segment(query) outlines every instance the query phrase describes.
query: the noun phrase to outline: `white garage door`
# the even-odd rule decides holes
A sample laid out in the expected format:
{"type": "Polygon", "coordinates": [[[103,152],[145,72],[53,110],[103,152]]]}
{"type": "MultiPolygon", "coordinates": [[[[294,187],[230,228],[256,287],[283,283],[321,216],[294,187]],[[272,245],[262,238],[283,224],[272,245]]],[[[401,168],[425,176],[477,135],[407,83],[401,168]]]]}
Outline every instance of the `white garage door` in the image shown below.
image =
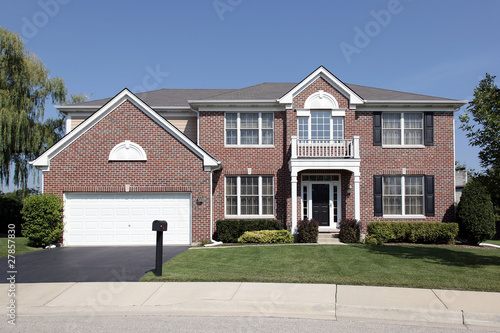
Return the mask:
{"type": "Polygon", "coordinates": [[[191,206],[189,193],[65,193],[64,224],[64,245],[156,245],[156,232],[152,231],[152,221],[157,220],[166,220],[168,224],[168,230],[163,235],[165,245],[191,244],[191,206]]]}

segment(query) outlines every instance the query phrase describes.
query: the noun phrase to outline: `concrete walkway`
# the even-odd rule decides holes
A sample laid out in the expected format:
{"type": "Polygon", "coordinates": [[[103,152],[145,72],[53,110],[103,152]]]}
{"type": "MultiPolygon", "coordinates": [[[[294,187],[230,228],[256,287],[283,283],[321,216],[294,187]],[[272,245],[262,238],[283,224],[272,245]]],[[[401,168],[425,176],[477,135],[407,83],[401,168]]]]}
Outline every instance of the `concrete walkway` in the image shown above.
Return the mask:
{"type": "Polygon", "coordinates": [[[16,316],[43,316],[50,315],[87,316],[160,314],[164,315],[227,316],[265,316],[299,318],[312,318],[338,320],[355,320],[412,323],[435,325],[480,327],[500,330],[500,293],[380,287],[310,284],[235,283],[215,283],[205,282],[199,283],[153,282],[149,283],[137,282],[91,282],[87,283],[0,284],[0,294],[7,296],[10,288],[15,288],[15,298],[0,297],[0,306],[6,310],[14,298],[16,316]]]}

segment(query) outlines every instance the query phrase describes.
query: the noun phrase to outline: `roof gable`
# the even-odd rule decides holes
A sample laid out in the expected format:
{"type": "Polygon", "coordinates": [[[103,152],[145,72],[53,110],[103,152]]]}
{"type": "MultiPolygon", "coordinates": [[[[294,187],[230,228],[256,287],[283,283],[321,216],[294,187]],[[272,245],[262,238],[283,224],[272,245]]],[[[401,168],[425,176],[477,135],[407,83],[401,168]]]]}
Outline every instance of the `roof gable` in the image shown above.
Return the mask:
{"type": "Polygon", "coordinates": [[[183,144],[190,150],[203,160],[203,166],[209,168],[214,168],[219,167],[220,163],[192,141],[174,126],[157,113],[139,98],[127,89],[124,89],[76,128],[70,132],[59,141],[40,156],[29,164],[39,167],[49,167],[51,159],[95,125],[120,105],[127,100],[148,116],[167,132],[183,144]]]}
{"type": "Polygon", "coordinates": [[[293,102],[293,98],[317,80],[317,79],[322,78],[336,89],[348,99],[350,104],[363,104],[364,102],[362,98],[348,86],[341,81],[325,68],[321,66],[294,87],[287,93],[278,100],[281,103],[286,104],[290,104],[293,102]]]}

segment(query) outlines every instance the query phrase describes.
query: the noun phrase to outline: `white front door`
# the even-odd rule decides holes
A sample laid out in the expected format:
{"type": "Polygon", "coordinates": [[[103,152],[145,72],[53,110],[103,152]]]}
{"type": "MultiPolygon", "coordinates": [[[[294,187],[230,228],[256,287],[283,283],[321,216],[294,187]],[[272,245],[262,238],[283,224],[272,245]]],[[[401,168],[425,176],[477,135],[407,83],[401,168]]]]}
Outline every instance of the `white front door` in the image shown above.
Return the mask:
{"type": "Polygon", "coordinates": [[[339,177],[335,175],[304,175],[302,182],[302,218],[314,219],[318,221],[320,231],[334,230],[338,230],[341,217],[341,205],[340,184],[339,177]]]}

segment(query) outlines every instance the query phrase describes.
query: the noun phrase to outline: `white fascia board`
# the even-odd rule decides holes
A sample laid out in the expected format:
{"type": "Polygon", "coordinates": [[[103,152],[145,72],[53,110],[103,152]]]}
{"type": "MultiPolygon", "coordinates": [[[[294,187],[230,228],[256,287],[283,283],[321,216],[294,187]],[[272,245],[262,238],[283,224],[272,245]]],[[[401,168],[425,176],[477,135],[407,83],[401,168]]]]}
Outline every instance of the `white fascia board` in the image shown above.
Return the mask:
{"type": "Polygon", "coordinates": [[[156,111],[168,111],[172,110],[187,111],[191,111],[191,107],[189,106],[150,106],[150,108],[156,111]]]}
{"type": "Polygon", "coordinates": [[[399,105],[423,105],[421,104],[428,105],[457,105],[461,106],[466,104],[469,102],[465,100],[365,100],[365,104],[376,104],[399,105]]]}
{"type": "Polygon", "coordinates": [[[279,106],[277,100],[190,100],[188,102],[194,110],[198,111],[202,110],[206,110],[206,108],[236,107],[266,107],[279,106]]]}
{"type": "Polygon", "coordinates": [[[359,104],[363,104],[364,100],[351,89],[322,66],[321,66],[298,84],[290,91],[277,101],[283,104],[290,104],[293,102],[293,98],[306,88],[311,84],[321,77],[337,89],[349,99],[349,103],[354,105],[359,104]]]}
{"type": "Polygon", "coordinates": [[[190,104],[199,105],[205,105],[224,104],[247,104],[251,103],[264,104],[276,104],[276,100],[270,100],[188,100],[189,105],[190,104]]]}
{"type": "Polygon", "coordinates": [[[53,106],[62,113],[66,114],[70,113],[75,114],[73,113],[90,112],[94,112],[100,109],[103,106],[70,106],[72,105],[65,106],[55,105],[57,106],[53,106]]]}
{"type": "Polygon", "coordinates": [[[212,157],[188,138],[181,132],[126,88],[107,103],[98,111],[91,115],[87,120],[64,137],[53,146],[36,159],[29,163],[37,167],[48,167],[50,159],[54,157],[71,143],[78,138],[95,125],[112,111],[125,101],[128,100],[161,126],[163,128],[181,142],[198,156],[203,159],[204,166],[218,166],[219,162],[212,157]]]}
{"type": "Polygon", "coordinates": [[[209,106],[205,107],[200,107],[197,111],[208,111],[219,112],[217,111],[224,112],[230,111],[239,112],[275,112],[286,111],[286,109],[282,106],[227,106],[209,106]]]}

